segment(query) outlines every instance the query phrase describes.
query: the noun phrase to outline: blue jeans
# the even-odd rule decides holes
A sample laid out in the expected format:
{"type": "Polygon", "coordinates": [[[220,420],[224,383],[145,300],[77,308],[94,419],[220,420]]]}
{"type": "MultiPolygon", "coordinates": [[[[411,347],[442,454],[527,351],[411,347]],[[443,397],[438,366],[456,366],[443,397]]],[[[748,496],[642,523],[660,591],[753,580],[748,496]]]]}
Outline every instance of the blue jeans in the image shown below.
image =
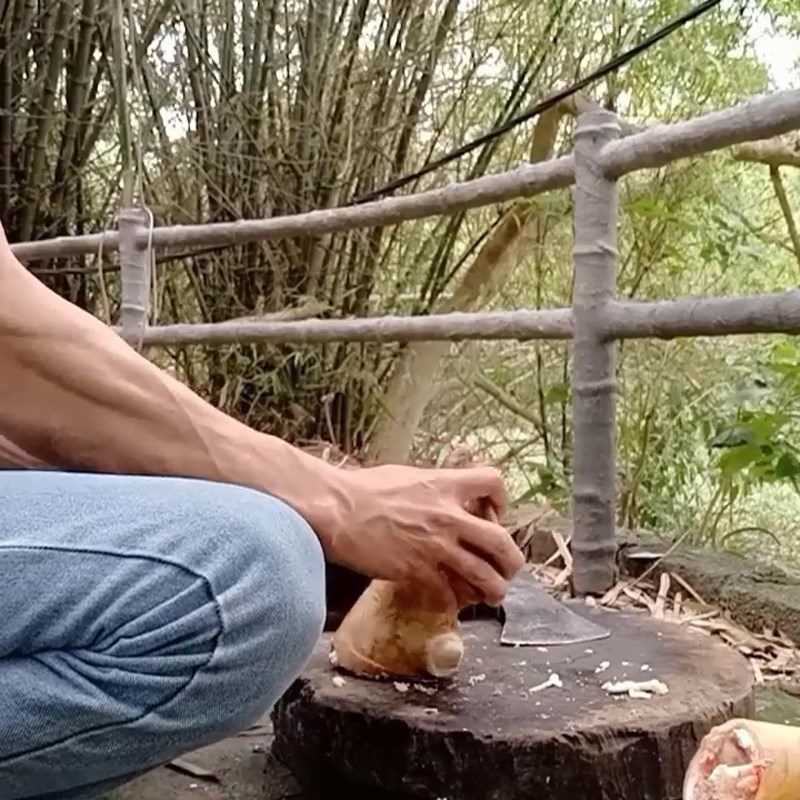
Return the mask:
{"type": "Polygon", "coordinates": [[[303,667],[323,628],[325,607],[323,554],[317,539],[306,522],[282,502],[253,490],[195,480],[37,472],[0,471],[0,800],[31,798],[61,800],[91,797],[186,752],[242,729],[270,709],[303,667]]]}

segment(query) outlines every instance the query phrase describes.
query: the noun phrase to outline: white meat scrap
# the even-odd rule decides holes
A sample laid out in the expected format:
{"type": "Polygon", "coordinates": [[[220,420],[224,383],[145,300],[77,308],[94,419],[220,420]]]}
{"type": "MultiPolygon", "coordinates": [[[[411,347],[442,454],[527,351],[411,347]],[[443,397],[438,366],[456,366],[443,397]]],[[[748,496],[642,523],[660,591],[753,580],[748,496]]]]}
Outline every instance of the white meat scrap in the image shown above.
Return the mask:
{"type": "Polygon", "coordinates": [[[687,800],[755,800],[761,788],[768,762],[758,757],[756,744],[749,731],[743,728],[738,728],[716,735],[710,734],[704,742],[689,772],[685,796],[687,800]]]}
{"type": "Polygon", "coordinates": [[[547,680],[537,685],[530,688],[529,692],[533,693],[541,691],[548,688],[563,688],[563,682],[558,674],[552,673],[547,680]]]}
{"type": "Polygon", "coordinates": [[[735,766],[722,764],[716,765],[708,776],[698,781],[691,796],[690,800],[755,800],[759,790],[763,776],[763,766],[751,763],[735,766]]]}
{"type": "Polygon", "coordinates": [[[649,699],[654,695],[664,695],[668,693],[668,687],[663,683],[656,679],[645,681],[632,681],[628,680],[619,682],[607,682],[602,685],[603,690],[612,695],[627,695],[634,699],[649,699]]]}

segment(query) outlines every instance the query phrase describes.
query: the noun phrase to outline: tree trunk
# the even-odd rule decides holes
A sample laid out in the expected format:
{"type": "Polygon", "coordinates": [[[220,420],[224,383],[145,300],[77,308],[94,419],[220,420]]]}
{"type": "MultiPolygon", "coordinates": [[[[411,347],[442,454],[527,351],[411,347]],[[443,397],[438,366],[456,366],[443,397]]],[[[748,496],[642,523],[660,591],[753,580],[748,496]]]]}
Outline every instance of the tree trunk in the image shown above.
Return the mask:
{"type": "MultiPolygon", "coordinates": [[[[416,431],[426,408],[436,391],[436,378],[441,360],[451,346],[448,342],[423,342],[409,345],[398,360],[388,387],[383,405],[383,419],[376,430],[369,448],[371,458],[384,462],[403,462],[408,458],[416,431]]],[[[516,202],[504,215],[484,244],[449,301],[440,305],[440,313],[481,309],[506,280],[519,261],[523,244],[534,239],[543,207],[537,200],[516,202]]],[[[534,131],[531,160],[540,161],[549,158],[553,152],[560,120],[566,110],[557,106],[541,115],[534,131]]]]}

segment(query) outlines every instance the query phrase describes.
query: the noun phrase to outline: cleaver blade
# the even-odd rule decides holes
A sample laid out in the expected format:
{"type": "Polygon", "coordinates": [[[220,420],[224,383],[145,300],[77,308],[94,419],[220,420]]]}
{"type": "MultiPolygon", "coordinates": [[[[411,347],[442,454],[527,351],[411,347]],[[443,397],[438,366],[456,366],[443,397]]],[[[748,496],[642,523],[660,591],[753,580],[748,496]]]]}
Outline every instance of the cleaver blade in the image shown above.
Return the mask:
{"type": "Polygon", "coordinates": [[[583,617],[549,594],[543,586],[527,571],[520,573],[511,581],[503,604],[504,620],[500,643],[509,646],[551,646],[583,643],[608,638],[610,634],[609,630],[583,617]]]}

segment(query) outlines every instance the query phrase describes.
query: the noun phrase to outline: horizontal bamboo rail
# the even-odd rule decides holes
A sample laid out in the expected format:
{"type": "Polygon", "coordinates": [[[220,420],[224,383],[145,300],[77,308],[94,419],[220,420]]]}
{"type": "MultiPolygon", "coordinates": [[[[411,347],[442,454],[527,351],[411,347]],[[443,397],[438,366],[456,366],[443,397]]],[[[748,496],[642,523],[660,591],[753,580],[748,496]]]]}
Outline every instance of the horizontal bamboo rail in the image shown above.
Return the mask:
{"type": "Polygon", "coordinates": [[[141,342],[148,346],[162,346],[195,344],[212,345],[267,342],[320,343],[339,341],[368,342],[393,342],[521,339],[570,339],[572,334],[570,309],[549,309],[496,312],[455,312],[446,314],[412,317],[385,316],[369,318],[278,322],[229,322],[198,324],[179,324],[147,327],[141,342]]]}
{"type": "MultiPolygon", "coordinates": [[[[509,171],[402,197],[389,198],[359,205],[267,219],[157,227],[152,232],[152,243],[155,248],[230,245],[297,236],[307,236],[389,225],[436,215],[444,215],[569,186],[574,182],[574,158],[568,156],[533,165],[525,165],[509,171]]],[[[757,98],[730,109],[710,113],[691,120],[655,126],[608,144],[601,152],[599,160],[605,173],[615,177],[640,169],[662,166],[672,161],[733,145],[780,135],[800,127],[800,88],[757,98]]],[[[15,244],[11,247],[20,259],[27,261],[94,253],[100,248],[111,250],[119,248],[119,235],[115,230],[101,233],[15,244]]],[[[150,231],[142,231],[139,240],[140,247],[147,247],[150,231]]]]}
{"type": "Polygon", "coordinates": [[[649,128],[638,134],[609,143],[601,152],[600,161],[607,177],[619,177],[637,170],[661,167],[674,161],[753,141],[772,138],[800,128],[800,88],[750,100],[738,106],[706,114],[693,119],[649,128]]]}
{"type": "MultiPolygon", "coordinates": [[[[270,343],[389,342],[493,340],[568,340],[573,336],[572,310],[568,308],[485,312],[457,312],[424,316],[378,316],[369,318],[289,321],[235,321],[201,324],[177,324],[147,327],[141,342],[148,346],[210,345],[270,343]]],[[[608,304],[600,318],[600,332],[605,339],[672,338],[699,336],[712,337],[761,333],[800,333],[800,289],[786,292],[756,296],[682,299],[656,302],[614,301],[608,304]]]]}
{"type": "Polygon", "coordinates": [[[673,338],[691,336],[721,336],[762,333],[800,333],[800,289],[787,292],[744,297],[688,298],[670,301],[648,302],[614,301],[605,309],[601,323],[604,336],[609,339],[658,338],[673,338]]]}

